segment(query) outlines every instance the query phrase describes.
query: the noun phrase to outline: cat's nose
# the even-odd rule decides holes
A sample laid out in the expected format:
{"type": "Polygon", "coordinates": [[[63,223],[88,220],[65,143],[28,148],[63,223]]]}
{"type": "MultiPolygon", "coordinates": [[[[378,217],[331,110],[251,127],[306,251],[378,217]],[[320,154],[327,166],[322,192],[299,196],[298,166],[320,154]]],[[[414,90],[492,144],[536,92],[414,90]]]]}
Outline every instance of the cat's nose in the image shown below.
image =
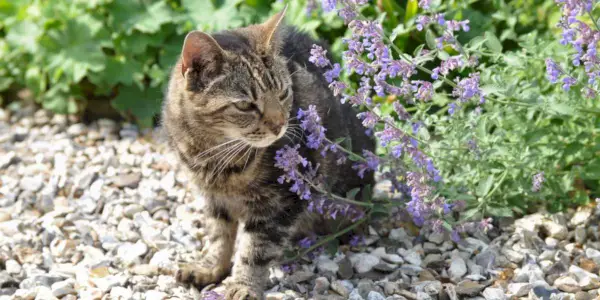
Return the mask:
{"type": "Polygon", "coordinates": [[[283,115],[282,115],[265,122],[265,124],[270,131],[275,135],[278,135],[285,124],[285,121],[283,115]]]}

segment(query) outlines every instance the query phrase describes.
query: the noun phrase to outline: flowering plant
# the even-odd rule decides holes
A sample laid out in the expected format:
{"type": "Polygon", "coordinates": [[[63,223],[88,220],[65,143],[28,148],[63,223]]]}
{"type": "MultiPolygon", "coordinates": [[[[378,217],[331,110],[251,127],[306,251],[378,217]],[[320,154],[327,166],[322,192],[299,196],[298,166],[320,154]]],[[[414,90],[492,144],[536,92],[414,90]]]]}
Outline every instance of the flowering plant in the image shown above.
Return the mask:
{"type": "MultiPolygon", "coordinates": [[[[447,233],[456,242],[468,231],[491,229],[491,216],[510,216],[544,205],[552,209],[559,209],[571,204],[585,202],[598,193],[600,161],[595,154],[598,149],[598,101],[594,101],[598,62],[595,49],[600,36],[594,23],[592,1],[557,1],[553,8],[564,13],[559,25],[564,31],[559,45],[551,32],[532,31],[514,39],[518,45],[512,52],[504,48],[509,38],[502,41],[491,32],[465,39],[472,27],[469,19],[459,20],[461,6],[445,5],[438,1],[409,1],[407,10],[418,11],[402,25],[402,30],[423,36],[425,43],[416,47],[411,55],[396,45],[397,27],[387,31],[382,22],[365,17],[364,11],[374,7],[365,0],[325,0],[321,2],[323,12],[335,11],[347,26],[349,32],[343,40],[342,64],[330,62],[325,55],[325,50],[316,45],[312,48],[310,62],[328,70],[323,74],[334,94],[362,110],[358,115],[367,131],[378,139],[377,153],[345,149],[343,142],[328,140],[313,107],[300,110],[297,116],[307,134],[307,147],[337,153],[340,163],[350,159],[360,176],[366,172],[376,172],[391,183],[389,195],[400,192],[406,197],[360,202],[353,200],[358,191],[349,191],[347,196],[331,195],[323,187],[316,167],[298,154],[298,146],[282,148],[277,154],[277,166],[285,171],[279,182],[293,182],[292,190],[310,203],[308,207],[333,218],[344,214],[357,223],[395,207],[393,218],[407,219],[426,229],[447,233]],[[570,71],[547,56],[556,57],[572,51],[571,62],[574,66],[585,66],[584,72],[570,71]],[[559,80],[563,83],[558,87],[552,84],[559,80]],[[591,100],[581,101],[581,95],[591,100]],[[548,80],[543,76],[546,67],[548,80]],[[564,126],[570,122],[577,126],[564,126]],[[565,47],[569,43],[574,50],[565,47]]],[[[303,242],[304,253],[318,249],[341,233],[316,241],[312,238],[303,242]]],[[[316,9],[316,2],[309,1],[309,8],[316,9]]]]}

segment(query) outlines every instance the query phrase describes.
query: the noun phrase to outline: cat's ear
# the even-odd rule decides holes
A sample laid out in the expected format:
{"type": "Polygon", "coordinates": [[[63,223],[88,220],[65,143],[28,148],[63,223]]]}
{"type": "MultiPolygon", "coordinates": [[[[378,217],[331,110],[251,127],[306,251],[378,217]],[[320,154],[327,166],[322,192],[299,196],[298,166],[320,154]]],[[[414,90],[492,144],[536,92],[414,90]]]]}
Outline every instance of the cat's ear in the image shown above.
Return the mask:
{"type": "Polygon", "coordinates": [[[193,31],[188,33],[185,39],[182,51],[182,74],[185,74],[189,67],[211,68],[224,58],[225,54],[223,49],[219,45],[215,39],[208,34],[198,31],[193,31]]]}
{"type": "Polygon", "coordinates": [[[278,13],[269,18],[268,20],[263,23],[259,25],[260,31],[260,38],[259,45],[263,50],[268,51],[279,49],[281,41],[278,38],[278,34],[280,31],[281,26],[287,10],[287,3],[286,6],[278,13]]]}

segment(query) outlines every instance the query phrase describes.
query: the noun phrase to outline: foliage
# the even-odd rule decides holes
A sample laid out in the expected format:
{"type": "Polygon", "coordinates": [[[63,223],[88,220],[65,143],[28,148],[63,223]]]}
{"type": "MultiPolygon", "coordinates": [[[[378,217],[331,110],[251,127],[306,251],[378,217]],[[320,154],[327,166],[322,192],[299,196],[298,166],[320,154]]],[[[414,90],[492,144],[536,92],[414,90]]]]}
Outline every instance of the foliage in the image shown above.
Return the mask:
{"type": "MultiPolygon", "coordinates": [[[[343,0],[338,2],[339,13],[352,33],[344,43],[342,67],[327,61],[320,46],[313,47],[311,62],[329,70],[324,73],[334,93],[342,93],[342,99],[362,109],[358,116],[379,141],[377,156],[359,149],[348,149],[341,141],[315,140],[323,131],[305,111],[297,115],[308,134],[307,146],[324,151],[330,151],[354,161],[358,172],[379,171],[393,183],[390,192],[400,191],[408,195],[402,202],[392,198],[382,202],[355,203],[354,198],[358,191],[350,191],[346,196],[329,194],[322,178],[315,177],[312,166],[297,155],[293,146],[280,150],[278,157],[286,157],[287,164],[280,167],[286,172],[281,181],[293,182],[296,191],[312,204],[325,198],[347,206],[328,206],[319,212],[334,219],[340,210],[363,209],[366,217],[385,216],[396,207],[400,207],[392,217],[409,217],[415,223],[437,231],[448,231],[456,241],[463,232],[489,229],[489,216],[514,216],[545,206],[552,211],[585,204],[599,195],[600,106],[596,79],[600,74],[600,65],[596,50],[600,35],[591,1],[576,1],[540,6],[563,29],[560,39],[557,32],[532,23],[517,24],[512,18],[524,16],[509,15],[499,39],[492,30],[473,34],[473,23],[459,18],[465,8],[452,2],[418,1],[419,13],[402,26],[368,18],[369,9],[364,0],[343,0]],[[402,49],[396,42],[406,30],[410,38],[425,36],[411,53],[406,43],[402,49]]],[[[318,250],[333,239],[325,236],[319,242],[313,241],[302,253],[318,250]]],[[[409,1],[405,11],[416,11],[409,1]]]]}
{"type": "MultiPolygon", "coordinates": [[[[35,99],[45,108],[61,113],[78,113],[87,109],[93,111],[96,107],[87,107],[88,100],[97,99],[111,101],[112,106],[126,118],[143,126],[151,126],[153,119],[159,112],[170,69],[178,57],[185,34],[192,30],[217,31],[232,27],[237,27],[260,21],[269,15],[271,1],[247,0],[204,1],[186,0],[177,1],[167,0],[78,0],[74,1],[0,0],[0,92],[8,89],[26,87],[32,91],[35,99]]],[[[304,12],[304,3],[292,4],[289,11],[290,22],[316,36],[315,29],[322,23],[322,19],[309,19],[304,12]]]]}

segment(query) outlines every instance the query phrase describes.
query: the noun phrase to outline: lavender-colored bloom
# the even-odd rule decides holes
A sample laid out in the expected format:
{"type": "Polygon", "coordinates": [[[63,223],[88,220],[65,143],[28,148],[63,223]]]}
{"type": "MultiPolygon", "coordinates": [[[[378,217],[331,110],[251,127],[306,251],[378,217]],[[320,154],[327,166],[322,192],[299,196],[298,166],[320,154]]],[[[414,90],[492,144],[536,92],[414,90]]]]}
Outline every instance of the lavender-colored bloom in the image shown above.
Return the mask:
{"type": "Polygon", "coordinates": [[[431,0],[419,0],[418,2],[418,6],[421,8],[426,9],[430,9],[431,0]]]}
{"type": "Polygon", "coordinates": [[[420,81],[412,81],[413,86],[413,90],[416,90],[415,98],[417,98],[417,99],[425,102],[431,100],[433,96],[434,92],[433,86],[431,82],[426,81],[422,81],[418,80],[420,81]]]}
{"type": "Polygon", "coordinates": [[[542,184],[545,180],[544,176],[544,172],[540,172],[536,174],[533,177],[532,191],[535,192],[537,192],[541,190],[542,184]]]}
{"type": "Polygon", "coordinates": [[[369,111],[365,112],[364,112],[357,114],[357,116],[362,122],[363,126],[367,127],[368,128],[373,128],[377,123],[379,119],[379,117],[375,114],[369,111]]]}
{"type": "Polygon", "coordinates": [[[547,77],[550,82],[552,83],[556,83],[561,73],[561,72],[558,66],[552,59],[549,58],[545,60],[546,64],[547,77]]]}
{"type": "Polygon", "coordinates": [[[364,240],[364,236],[360,235],[353,235],[350,241],[349,240],[349,245],[355,247],[364,244],[365,238],[364,240]]]}
{"type": "Polygon", "coordinates": [[[380,143],[382,147],[386,147],[390,143],[394,141],[399,141],[400,139],[403,135],[401,131],[394,127],[393,127],[386,123],[383,131],[382,131],[375,133],[376,137],[379,138],[380,143]]]}
{"type": "Polygon", "coordinates": [[[325,138],[325,134],[326,130],[321,124],[321,119],[316,110],[316,106],[310,104],[308,110],[299,109],[297,114],[297,118],[301,121],[300,127],[309,133],[307,137],[307,146],[312,149],[318,149],[322,144],[325,138]]]}
{"type": "Polygon", "coordinates": [[[306,237],[301,240],[300,239],[299,243],[298,243],[300,247],[305,249],[310,248],[313,244],[314,246],[315,241],[314,237],[306,237]]]}
{"type": "Polygon", "coordinates": [[[324,75],[328,83],[332,83],[334,79],[335,79],[339,78],[341,70],[341,68],[339,63],[335,63],[333,66],[333,68],[324,73],[324,75]]]}
{"type": "Polygon", "coordinates": [[[459,242],[461,239],[459,232],[456,229],[451,232],[451,237],[452,241],[457,242],[459,242]]]}
{"type": "Polygon", "coordinates": [[[456,111],[457,107],[456,103],[450,103],[448,109],[448,113],[453,116],[456,111]]]}
{"type": "Polygon", "coordinates": [[[360,178],[363,178],[366,171],[377,171],[380,161],[378,156],[377,156],[373,153],[367,150],[363,150],[363,157],[367,160],[364,162],[360,162],[354,165],[353,164],[353,169],[357,170],[357,172],[360,178]]]}
{"type": "Polygon", "coordinates": [[[287,274],[291,274],[292,273],[297,269],[297,265],[292,263],[293,264],[282,264],[280,267],[283,272],[287,274]]]}
{"type": "Polygon", "coordinates": [[[482,93],[479,86],[479,73],[471,73],[468,78],[465,78],[457,82],[457,87],[453,91],[452,95],[457,97],[460,102],[466,102],[472,98],[477,96],[481,99],[482,93]]]}
{"type": "Polygon", "coordinates": [[[337,1],[335,0],[321,0],[322,8],[325,12],[329,12],[334,10],[336,7],[337,1]]]}
{"type": "Polygon", "coordinates": [[[571,86],[575,84],[576,84],[576,79],[572,77],[568,76],[564,78],[563,79],[563,87],[562,85],[563,90],[568,91],[569,91],[571,86]]]}
{"type": "Polygon", "coordinates": [[[324,67],[330,65],[330,62],[326,56],[327,50],[324,50],[321,46],[317,45],[313,45],[311,50],[310,52],[311,56],[309,57],[309,61],[319,67],[324,67]]]}
{"type": "MultiPolygon", "coordinates": [[[[340,81],[333,81],[329,86],[329,87],[333,92],[334,96],[337,96],[341,94],[343,90],[344,90],[347,88],[346,84],[340,81]]],[[[342,103],[344,103],[343,101],[342,103]]]]}
{"type": "Polygon", "coordinates": [[[416,22],[417,25],[416,26],[417,30],[422,31],[424,28],[425,27],[430,24],[432,20],[429,16],[421,15],[417,17],[416,22]]]}

